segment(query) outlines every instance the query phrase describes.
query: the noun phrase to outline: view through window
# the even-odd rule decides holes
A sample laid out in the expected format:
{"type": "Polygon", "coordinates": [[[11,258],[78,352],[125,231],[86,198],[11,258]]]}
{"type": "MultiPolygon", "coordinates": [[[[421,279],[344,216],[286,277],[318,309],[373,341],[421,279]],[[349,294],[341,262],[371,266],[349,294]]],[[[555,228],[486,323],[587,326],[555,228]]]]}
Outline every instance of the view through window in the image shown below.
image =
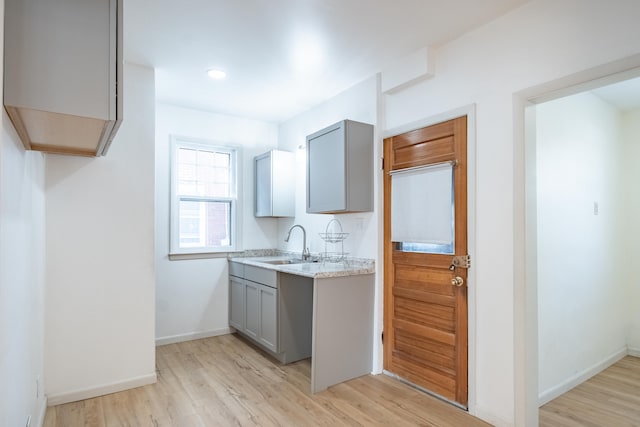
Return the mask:
{"type": "Polygon", "coordinates": [[[236,183],[235,174],[236,152],[231,148],[190,143],[186,141],[177,140],[174,144],[172,177],[173,185],[172,252],[184,253],[193,252],[212,252],[230,250],[234,245],[234,219],[236,199],[236,183]]]}

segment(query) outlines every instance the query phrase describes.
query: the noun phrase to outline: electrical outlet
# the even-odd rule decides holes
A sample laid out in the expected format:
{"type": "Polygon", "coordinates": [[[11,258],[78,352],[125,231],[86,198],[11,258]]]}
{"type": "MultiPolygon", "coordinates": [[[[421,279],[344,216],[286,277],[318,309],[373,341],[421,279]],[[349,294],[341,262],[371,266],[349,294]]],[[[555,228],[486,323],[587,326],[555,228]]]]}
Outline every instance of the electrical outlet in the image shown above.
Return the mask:
{"type": "Polygon", "coordinates": [[[40,377],[38,374],[36,377],[36,399],[39,399],[40,393],[39,391],[40,377]]]}
{"type": "Polygon", "coordinates": [[[30,427],[31,421],[31,416],[30,414],[27,418],[26,424],[25,425],[26,427],[30,427]]]}

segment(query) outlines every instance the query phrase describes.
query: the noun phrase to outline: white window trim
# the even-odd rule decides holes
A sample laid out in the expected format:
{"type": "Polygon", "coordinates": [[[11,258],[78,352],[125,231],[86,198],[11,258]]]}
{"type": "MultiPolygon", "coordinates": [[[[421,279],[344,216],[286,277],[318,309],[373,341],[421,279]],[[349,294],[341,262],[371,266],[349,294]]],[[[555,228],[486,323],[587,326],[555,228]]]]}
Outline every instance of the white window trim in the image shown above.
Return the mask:
{"type": "Polygon", "coordinates": [[[170,152],[170,195],[169,258],[177,260],[184,259],[213,258],[223,256],[230,252],[236,252],[241,250],[241,235],[242,205],[241,201],[242,187],[242,154],[241,147],[235,145],[208,140],[171,135],[170,152]],[[232,153],[232,187],[235,191],[234,197],[226,198],[215,198],[215,200],[231,200],[231,225],[230,229],[231,239],[231,244],[227,246],[217,247],[189,248],[179,248],[179,227],[177,185],[177,158],[176,154],[178,148],[188,148],[210,150],[214,149],[232,153]]]}

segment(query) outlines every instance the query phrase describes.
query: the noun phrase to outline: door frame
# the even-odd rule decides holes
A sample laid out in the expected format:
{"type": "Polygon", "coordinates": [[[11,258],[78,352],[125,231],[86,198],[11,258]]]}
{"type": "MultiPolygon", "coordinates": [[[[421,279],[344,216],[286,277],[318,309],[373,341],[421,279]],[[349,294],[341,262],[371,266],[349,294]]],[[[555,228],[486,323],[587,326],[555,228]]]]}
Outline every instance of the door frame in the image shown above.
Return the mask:
{"type": "MultiPolygon", "coordinates": [[[[463,116],[467,116],[467,237],[468,253],[471,259],[471,266],[468,270],[467,282],[469,285],[467,290],[468,352],[468,393],[467,410],[472,415],[476,415],[476,297],[476,272],[474,265],[476,258],[476,207],[475,203],[476,183],[476,104],[469,104],[464,106],[421,119],[396,127],[382,131],[380,141],[390,137],[426,127],[463,116]]],[[[385,272],[384,257],[381,257],[382,263],[380,274],[384,278],[385,272]]],[[[384,203],[383,189],[380,188],[382,205],[384,203]]],[[[384,222],[384,218],[380,217],[381,229],[384,222]]],[[[395,376],[384,369],[384,374],[395,376]]],[[[383,234],[381,230],[379,239],[383,241],[383,234]]],[[[384,280],[382,280],[382,289],[384,289],[384,280]]]]}
{"type": "Polygon", "coordinates": [[[514,313],[515,425],[538,425],[538,332],[537,247],[537,205],[535,180],[536,168],[536,159],[535,110],[530,107],[538,103],[552,100],[594,89],[601,86],[640,76],[640,54],[638,54],[588,69],[513,93],[514,170],[514,313]]]}

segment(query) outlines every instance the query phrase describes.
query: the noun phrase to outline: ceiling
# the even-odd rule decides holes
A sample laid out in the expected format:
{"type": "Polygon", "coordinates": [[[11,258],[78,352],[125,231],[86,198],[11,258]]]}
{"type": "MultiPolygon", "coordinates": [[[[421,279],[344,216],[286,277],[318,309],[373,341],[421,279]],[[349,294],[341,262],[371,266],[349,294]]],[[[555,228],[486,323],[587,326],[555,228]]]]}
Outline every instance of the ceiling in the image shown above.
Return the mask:
{"type": "Polygon", "coordinates": [[[203,110],[275,122],[281,122],[330,98],[349,87],[373,75],[393,61],[426,46],[437,47],[527,2],[527,0],[220,0],[126,0],[125,5],[124,40],[126,61],[153,67],[156,71],[156,95],[158,101],[203,110]],[[209,68],[218,68],[228,72],[225,80],[210,80],[205,73],[209,68]]]}

